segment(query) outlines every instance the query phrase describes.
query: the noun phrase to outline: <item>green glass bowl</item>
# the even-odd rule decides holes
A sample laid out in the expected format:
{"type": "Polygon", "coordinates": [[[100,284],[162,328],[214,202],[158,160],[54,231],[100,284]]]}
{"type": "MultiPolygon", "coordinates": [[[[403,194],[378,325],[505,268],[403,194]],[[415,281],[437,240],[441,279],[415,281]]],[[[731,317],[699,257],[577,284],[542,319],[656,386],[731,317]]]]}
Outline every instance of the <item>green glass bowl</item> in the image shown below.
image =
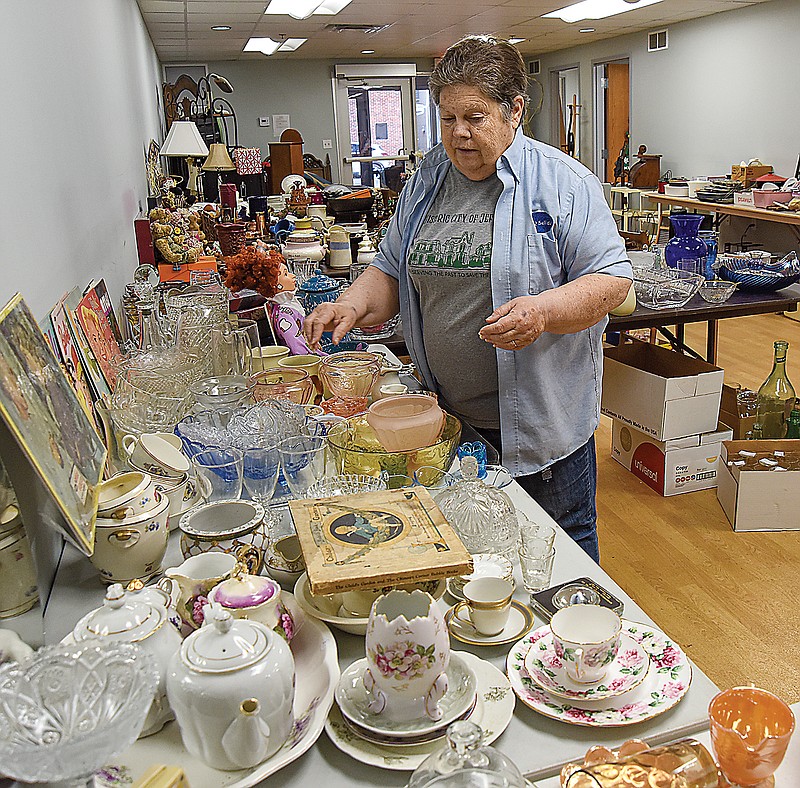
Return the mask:
{"type": "Polygon", "coordinates": [[[402,474],[412,477],[418,468],[430,466],[448,471],[455,457],[461,434],[461,421],[447,413],[444,427],[438,441],[431,446],[409,451],[388,452],[381,445],[374,431],[363,414],[351,417],[333,426],[328,433],[328,441],[338,474],[360,474],[377,477],[383,472],[390,474],[402,474]]]}

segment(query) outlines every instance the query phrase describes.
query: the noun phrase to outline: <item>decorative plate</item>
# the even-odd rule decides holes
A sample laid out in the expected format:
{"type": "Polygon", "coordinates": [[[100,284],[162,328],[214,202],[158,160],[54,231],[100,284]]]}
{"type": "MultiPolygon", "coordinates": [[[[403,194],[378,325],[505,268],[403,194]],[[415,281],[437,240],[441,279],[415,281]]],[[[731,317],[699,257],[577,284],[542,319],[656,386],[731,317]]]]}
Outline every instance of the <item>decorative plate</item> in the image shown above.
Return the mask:
{"type": "MultiPolygon", "coordinates": [[[[389,770],[412,771],[418,767],[428,755],[441,747],[441,740],[419,745],[399,747],[375,744],[362,739],[347,727],[338,707],[334,703],[325,725],[326,733],[337,748],[362,763],[389,770]]],[[[484,743],[491,744],[506,730],[513,716],[515,696],[507,677],[490,663],[466,652],[451,652],[451,656],[456,653],[475,674],[477,681],[477,705],[470,719],[481,725],[484,731],[484,743]]]]}
{"type": "Polygon", "coordinates": [[[552,695],[539,687],[530,676],[525,666],[525,659],[529,650],[543,635],[541,628],[512,646],[507,659],[507,673],[514,691],[523,703],[544,716],[570,724],[591,727],[620,727],[634,724],[656,717],[676,705],[687,692],[692,678],[691,664],[681,648],[656,628],[623,619],[623,629],[642,645],[650,657],[650,667],[644,680],[638,687],[622,696],[596,701],[569,701],[552,695]]]}
{"type": "Polygon", "coordinates": [[[370,698],[364,686],[363,678],[367,665],[367,659],[363,658],[354,662],[343,672],[335,692],[335,697],[343,716],[365,730],[381,736],[415,736],[443,730],[447,725],[463,716],[473,706],[477,691],[477,681],[475,675],[456,652],[451,652],[450,662],[447,671],[448,689],[438,704],[444,716],[437,722],[426,717],[403,722],[392,721],[384,715],[371,712],[368,708],[370,698]]]}
{"type": "MultiPolygon", "coordinates": [[[[365,636],[369,617],[357,617],[339,614],[342,605],[341,594],[337,594],[322,596],[314,596],[310,593],[307,574],[304,572],[297,581],[294,587],[294,594],[299,605],[307,615],[325,622],[345,632],[356,635],[365,636]]],[[[446,588],[446,580],[441,580],[432,594],[433,598],[437,600],[443,596],[446,588]]]]}
{"type": "Polygon", "coordinates": [[[305,178],[302,175],[296,174],[290,174],[283,178],[280,185],[282,193],[289,194],[294,186],[300,186],[305,189],[307,185],[305,178]]]}
{"type": "Polygon", "coordinates": [[[97,781],[99,785],[109,784],[120,785],[119,775],[124,775],[129,784],[141,778],[150,765],[156,763],[177,765],[183,769],[192,788],[248,788],[257,785],[283,767],[297,759],[311,747],[320,735],[333,702],[334,691],[340,674],[338,664],[336,641],[326,625],[308,616],[291,644],[297,677],[294,703],[295,723],[288,740],[280,750],[264,762],[251,769],[236,771],[218,771],[206,765],[199,759],[189,754],[183,745],[178,726],[175,722],[168,723],[159,733],[137,741],[100,772],[97,781]],[[109,776],[104,784],[103,775],[109,776]]]}
{"type": "Polygon", "coordinates": [[[556,654],[550,628],[546,625],[535,632],[532,636],[537,638],[528,651],[524,661],[525,669],[534,683],[551,694],[572,700],[593,701],[606,699],[627,693],[639,685],[647,675],[650,659],[643,646],[632,636],[623,631],[618,653],[603,680],[589,684],[582,684],[574,681],[568,676],[562,660],[556,654]]]}
{"type": "Polygon", "coordinates": [[[512,600],[512,606],[507,624],[501,632],[492,636],[484,636],[475,632],[466,625],[454,617],[455,606],[447,611],[445,618],[451,636],[460,641],[471,645],[484,646],[496,646],[516,641],[530,630],[534,623],[534,613],[527,605],[516,600],[512,600]]]}

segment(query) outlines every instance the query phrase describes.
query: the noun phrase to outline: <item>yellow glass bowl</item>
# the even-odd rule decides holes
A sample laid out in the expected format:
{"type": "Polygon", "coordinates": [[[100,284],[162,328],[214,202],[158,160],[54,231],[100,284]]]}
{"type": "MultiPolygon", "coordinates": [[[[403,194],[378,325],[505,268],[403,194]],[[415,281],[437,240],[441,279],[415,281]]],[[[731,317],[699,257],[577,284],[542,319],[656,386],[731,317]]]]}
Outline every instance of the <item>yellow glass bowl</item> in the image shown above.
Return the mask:
{"type": "Polygon", "coordinates": [[[389,452],[383,448],[374,431],[363,415],[354,416],[334,425],[328,433],[328,442],[338,473],[378,476],[384,471],[390,474],[402,474],[413,477],[414,471],[421,467],[430,466],[448,471],[455,456],[461,434],[461,422],[454,416],[446,414],[445,424],[438,441],[430,446],[414,450],[389,452]]]}

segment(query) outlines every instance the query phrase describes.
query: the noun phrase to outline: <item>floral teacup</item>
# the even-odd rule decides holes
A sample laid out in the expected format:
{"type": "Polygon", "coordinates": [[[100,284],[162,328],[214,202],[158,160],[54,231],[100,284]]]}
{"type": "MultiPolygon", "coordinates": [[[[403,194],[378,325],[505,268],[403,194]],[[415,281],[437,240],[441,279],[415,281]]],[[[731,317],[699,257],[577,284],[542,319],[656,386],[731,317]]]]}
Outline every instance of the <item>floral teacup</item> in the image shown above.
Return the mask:
{"type": "Polygon", "coordinates": [[[556,655],[562,660],[568,677],[578,683],[593,683],[601,680],[616,657],[619,648],[621,628],[621,619],[617,613],[599,605],[573,605],[557,611],[553,616],[550,623],[556,655]]]}

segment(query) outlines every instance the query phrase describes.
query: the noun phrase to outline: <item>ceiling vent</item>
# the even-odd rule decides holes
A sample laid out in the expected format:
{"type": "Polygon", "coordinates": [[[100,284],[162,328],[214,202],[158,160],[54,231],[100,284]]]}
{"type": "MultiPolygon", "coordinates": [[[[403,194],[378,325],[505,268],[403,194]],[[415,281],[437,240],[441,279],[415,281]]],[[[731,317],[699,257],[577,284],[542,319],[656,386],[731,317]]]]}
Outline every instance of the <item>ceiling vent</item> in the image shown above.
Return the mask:
{"type": "Polygon", "coordinates": [[[648,34],[648,51],[651,52],[665,50],[668,48],[668,29],[652,32],[648,34]]]}
{"type": "Polygon", "coordinates": [[[366,24],[355,24],[342,23],[338,24],[327,24],[324,29],[339,32],[360,32],[366,34],[372,34],[380,32],[391,26],[391,23],[382,25],[366,24]]]}
{"type": "Polygon", "coordinates": [[[530,75],[539,75],[541,71],[541,61],[538,59],[530,61],[529,62],[528,66],[530,75]]]}

